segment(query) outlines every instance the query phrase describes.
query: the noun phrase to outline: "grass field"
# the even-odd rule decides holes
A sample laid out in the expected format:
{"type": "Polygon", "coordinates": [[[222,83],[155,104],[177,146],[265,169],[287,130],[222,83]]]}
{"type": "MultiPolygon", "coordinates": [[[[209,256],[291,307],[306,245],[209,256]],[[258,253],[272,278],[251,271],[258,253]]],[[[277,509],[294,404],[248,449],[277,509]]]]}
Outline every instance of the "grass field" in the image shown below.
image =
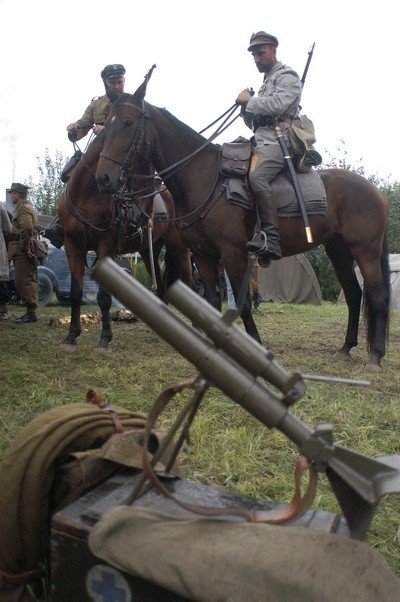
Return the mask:
{"type": "MultiPolygon", "coordinates": [[[[54,304],[40,309],[38,324],[16,325],[12,320],[22,312],[20,307],[11,305],[9,322],[0,323],[1,377],[0,404],[0,455],[4,453],[11,441],[30,420],[57,405],[84,401],[87,389],[100,388],[108,402],[132,410],[147,413],[158,394],[167,386],[196,376],[196,369],[173,350],[142,322],[114,322],[114,339],[109,353],[95,351],[101,328],[97,325],[85,325],[75,353],[66,353],[58,347],[67,330],[67,325],[56,325],[58,316],[69,316],[69,307],[54,304]]],[[[362,328],[359,347],[354,350],[351,360],[333,359],[334,352],[343,342],[346,318],[346,306],[324,302],[321,306],[262,303],[255,316],[264,344],[273,351],[275,358],[286,371],[370,381],[370,386],[330,384],[307,380],[307,393],[290,411],[311,427],[322,421],[332,424],[335,443],[373,457],[400,453],[400,310],[393,310],[388,351],[381,372],[366,369],[367,356],[362,328]]],[[[210,388],[193,425],[191,447],[184,452],[181,461],[183,475],[203,483],[222,485],[231,490],[275,501],[289,501],[293,491],[293,469],[298,456],[297,448],[279,431],[266,429],[241,407],[227,398],[218,389],[210,388]]],[[[394,571],[400,576],[400,496],[391,495],[380,503],[368,535],[368,542],[380,551],[394,571]]],[[[314,505],[319,508],[340,512],[328,481],[322,476],[314,505]]],[[[187,398],[181,394],[161,418],[161,424],[168,427],[187,398]]],[[[83,313],[96,312],[97,307],[83,307],[83,313]]]]}

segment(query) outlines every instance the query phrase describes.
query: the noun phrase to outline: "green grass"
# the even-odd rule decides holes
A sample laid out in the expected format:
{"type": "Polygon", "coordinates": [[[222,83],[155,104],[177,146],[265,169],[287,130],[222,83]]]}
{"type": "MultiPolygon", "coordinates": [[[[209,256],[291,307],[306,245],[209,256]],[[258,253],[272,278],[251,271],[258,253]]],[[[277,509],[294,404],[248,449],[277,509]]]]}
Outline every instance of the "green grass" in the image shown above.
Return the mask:
{"type": "MultiPolygon", "coordinates": [[[[40,309],[38,324],[17,325],[12,322],[0,323],[1,375],[0,404],[0,454],[4,453],[11,441],[30,420],[57,405],[84,401],[88,388],[100,388],[109,403],[147,414],[158,394],[169,385],[186,380],[196,375],[196,369],[172,349],[143,323],[113,323],[114,337],[109,354],[96,351],[100,330],[99,325],[84,326],[77,351],[71,354],[61,350],[59,344],[66,334],[67,326],[55,326],[52,318],[69,314],[69,308],[55,304],[40,309]]],[[[307,381],[307,393],[290,411],[311,427],[322,421],[332,424],[335,443],[373,457],[400,453],[400,329],[399,310],[393,310],[389,346],[381,372],[366,369],[367,355],[362,327],[359,346],[353,352],[351,360],[333,359],[334,353],[343,343],[346,318],[346,306],[326,302],[319,306],[263,303],[255,316],[264,344],[271,349],[280,365],[290,374],[295,371],[370,381],[369,387],[307,381]]],[[[185,448],[180,461],[183,475],[203,483],[221,485],[231,490],[275,501],[290,501],[293,491],[293,471],[298,455],[297,449],[279,430],[269,430],[258,422],[240,406],[227,398],[217,389],[211,388],[202,403],[192,429],[191,444],[185,448]]],[[[399,496],[391,495],[380,503],[366,540],[380,551],[394,571],[400,576],[399,532],[400,506],[399,496]]],[[[315,506],[329,511],[340,512],[326,477],[321,476],[315,506]]],[[[161,425],[169,426],[188,397],[181,393],[166,409],[160,420],[161,425]]],[[[21,307],[11,306],[11,319],[21,314],[21,307]]],[[[83,312],[96,312],[96,307],[84,307],[83,312]]]]}

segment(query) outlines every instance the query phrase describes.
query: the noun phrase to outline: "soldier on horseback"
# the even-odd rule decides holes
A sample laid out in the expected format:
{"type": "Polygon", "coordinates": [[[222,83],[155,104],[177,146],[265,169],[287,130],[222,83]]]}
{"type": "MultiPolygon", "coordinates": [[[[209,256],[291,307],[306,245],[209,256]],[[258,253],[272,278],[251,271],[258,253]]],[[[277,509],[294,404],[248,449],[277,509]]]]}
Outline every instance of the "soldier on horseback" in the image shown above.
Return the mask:
{"type": "Polygon", "coordinates": [[[260,222],[260,230],[248,244],[249,250],[263,260],[279,260],[282,256],[277,220],[277,214],[270,182],[275,178],[285,165],[285,160],[274,129],[278,124],[288,144],[287,132],[294,118],[298,117],[302,90],[302,81],[295,71],[277,60],[278,38],[263,31],[251,35],[248,51],[252,53],[258,70],[264,74],[263,82],[256,98],[252,89],[245,89],[237,96],[236,103],[242,106],[242,115],[247,126],[253,130],[254,134],[257,161],[249,175],[250,184],[254,195],[260,222]]]}
{"type": "Polygon", "coordinates": [[[125,80],[124,75],[126,71],[123,65],[119,64],[112,64],[106,66],[101,72],[101,76],[103,80],[106,92],[103,96],[93,98],[80,119],[76,122],[71,123],[67,126],[68,138],[73,142],[81,139],[91,130],[96,136],[103,130],[111,102],[109,96],[110,91],[120,96],[124,91],[125,80]]]}
{"type": "MultiPolygon", "coordinates": [[[[102,77],[106,93],[102,96],[93,98],[82,116],[78,121],[70,123],[67,127],[68,137],[71,142],[75,142],[87,135],[90,130],[96,136],[104,129],[111,102],[108,94],[113,93],[119,96],[124,93],[125,77],[124,77],[126,70],[122,64],[109,64],[100,72],[102,77]]],[[[58,217],[43,232],[44,236],[49,239],[52,244],[60,249],[64,243],[64,232],[58,217]]],[[[65,179],[61,178],[63,182],[67,181],[73,168],[83,152],[78,150],[63,170],[63,175],[67,175],[65,179]]]]}

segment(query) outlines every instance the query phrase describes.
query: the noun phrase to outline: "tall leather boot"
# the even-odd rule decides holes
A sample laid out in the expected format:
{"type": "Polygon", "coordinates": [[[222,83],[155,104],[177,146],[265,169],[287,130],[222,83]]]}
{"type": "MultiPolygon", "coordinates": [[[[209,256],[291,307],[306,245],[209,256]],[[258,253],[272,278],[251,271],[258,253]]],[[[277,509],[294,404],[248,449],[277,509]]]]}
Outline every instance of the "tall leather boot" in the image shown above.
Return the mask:
{"type": "Polygon", "coordinates": [[[60,249],[64,244],[64,232],[61,224],[57,216],[57,218],[50,225],[40,233],[46,238],[56,247],[60,249]]]}
{"type": "Polygon", "coordinates": [[[250,252],[254,254],[261,259],[269,261],[281,259],[282,255],[279,232],[277,224],[278,220],[276,209],[274,205],[272,193],[265,191],[254,192],[254,196],[261,225],[260,230],[246,246],[250,252]]]}

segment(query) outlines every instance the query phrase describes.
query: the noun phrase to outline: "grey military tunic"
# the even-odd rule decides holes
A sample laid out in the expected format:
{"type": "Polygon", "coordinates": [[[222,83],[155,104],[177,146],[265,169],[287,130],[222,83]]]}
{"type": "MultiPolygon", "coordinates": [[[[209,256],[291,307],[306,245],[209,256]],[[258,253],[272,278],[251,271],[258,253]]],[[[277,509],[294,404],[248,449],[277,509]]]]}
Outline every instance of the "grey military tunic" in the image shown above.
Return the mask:
{"type": "MultiPolygon", "coordinates": [[[[287,130],[293,118],[298,115],[300,100],[301,102],[302,84],[297,73],[292,69],[284,65],[280,62],[277,62],[269,73],[265,74],[264,79],[257,96],[254,96],[248,101],[245,112],[245,120],[248,125],[253,121],[255,115],[260,115],[264,117],[278,118],[279,125],[284,135],[287,130]]],[[[262,146],[266,144],[278,144],[278,142],[273,125],[260,126],[255,133],[256,146],[262,146]]]]}

